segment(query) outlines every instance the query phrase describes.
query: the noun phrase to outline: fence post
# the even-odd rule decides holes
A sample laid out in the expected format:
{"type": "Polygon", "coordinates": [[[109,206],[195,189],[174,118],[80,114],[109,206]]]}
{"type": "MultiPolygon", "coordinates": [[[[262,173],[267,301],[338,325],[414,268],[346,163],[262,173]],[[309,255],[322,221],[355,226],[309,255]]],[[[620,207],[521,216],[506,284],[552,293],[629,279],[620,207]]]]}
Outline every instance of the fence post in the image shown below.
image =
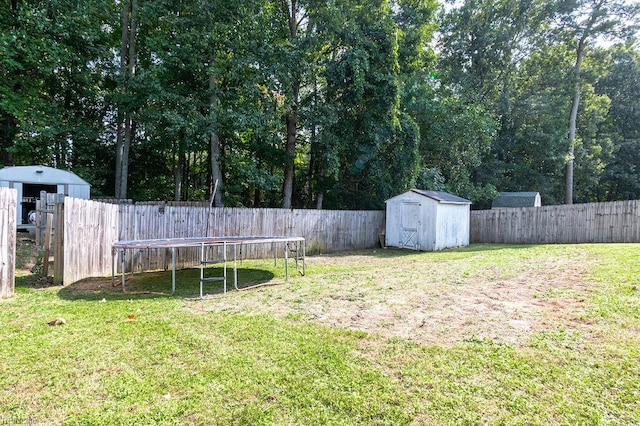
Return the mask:
{"type": "Polygon", "coordinates": [[[40,191],[40,198],[36,202],[36,219],[35,228],[36,246],[42,249],[44,242],[44,238],[46,219],[47,209],[47,195],[46,191],[40,191]]]}
{"type": "Polygon", "coordinates": [[[0,298],[5,298],[12,297],[15,289],[15,260],[17,224],[17,214],[16,210],[17,202],[17,191],[13,189],[0,188],[0,298]]]}
{"type": "Polygon", "coordinates": [[[44,245],[42,267],[43,265],[42,273],[45,278],[49,277],[48,276],[49,262],[50,257],[51,237],[53,217],[53,213],[46,213],[46,221],[44,239],[44,245]]]}
{"type": "Polygon", "coordinates": [[[57,194],[55,202],[55,217],[54,250],[54,285],[63,285],[64,281],[64,194],[57,194]]]}

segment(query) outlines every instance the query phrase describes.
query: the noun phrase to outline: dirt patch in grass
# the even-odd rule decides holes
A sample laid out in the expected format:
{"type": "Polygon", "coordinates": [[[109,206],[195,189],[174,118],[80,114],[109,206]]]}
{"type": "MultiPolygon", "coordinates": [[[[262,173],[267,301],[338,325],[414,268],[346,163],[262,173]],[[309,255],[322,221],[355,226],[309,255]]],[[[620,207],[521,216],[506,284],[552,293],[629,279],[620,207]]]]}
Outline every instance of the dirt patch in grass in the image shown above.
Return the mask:
{"type": "Polygon", "coordinates": [[[34,239],[26,233],[21,232],[17,234],[16,247],[16,273],[25,275],[33,272],[42,261],[40,253],[36,246],[34,239]]]}
{"type": "Polygon", "coordinates": [[[43,251],[37,247],[34,237],[28,233],[22,232],[18,232],[16,243],[16,262],[15,269],[16,277],[22,278],[28,285],[36,287],[47,287],[53,285],[53,278],[52,274],[53,268],[53,261],[49,262],[48,277],[43,277],[43,251]]]}
{"type": "Polygon", "coordinates": [[[355,269],[332,273],[313,274],[279,286],[229,293],[225,296],[190,304],[196,310],[253,313],[268,312],[280,316],[294,316],[335,327],[343,327],[391,337],[395,336],[429,344],[451,345],[466,341],[483,340],[516,345],[528,344],[533,333],[561,330],[588,335],[590,322],[585,317],[585,298],[590,289],[585,279],[589,265],[566,255],[547,258],[536,256],[507,263],[475,265],[475,256],[449,261],[440,256],[435,262],[429,254],[409,256],[403,259],[373,255],[321,256],[308,259],[309,269],[328,269],[354,265],[355,269]]]}
{"type": "MultiPolygon", "coordinates": [[[[560,330],[583,341],[598,332],[587,313],[591,288],[587,277],[596,259],[585,259],[586,254],[576,247],[570,249],[558,248],[544,250],[532,248],[497,249],[494,254],[487,252],[411,253],[381,250],[344,255],[307,257],[307,277],[293,276],[288,282],[278,277],[256,285],[241,284],[241,290],[210,294],[203,300],[189,297],[184,300],[186,308],[195,312],[221,312],[251,314],[269,313],[281,318],[293,318],[390,337],[398,337],[429,344],[452,345],[467,341],[488,341],[518,346],[531,344],[531,337],[541,332],[555,333],[560,330]]],[[[121,293],[118,280],[114,288],[107,279],[91,279],[76,283],[65,290],[70,295],[121,293]]],[[[148,285],[159,273],[150,273],[128,278],[128,293],[137,294],[145,293],[169,296],[169,288],[155,289],[148,285]]]]}

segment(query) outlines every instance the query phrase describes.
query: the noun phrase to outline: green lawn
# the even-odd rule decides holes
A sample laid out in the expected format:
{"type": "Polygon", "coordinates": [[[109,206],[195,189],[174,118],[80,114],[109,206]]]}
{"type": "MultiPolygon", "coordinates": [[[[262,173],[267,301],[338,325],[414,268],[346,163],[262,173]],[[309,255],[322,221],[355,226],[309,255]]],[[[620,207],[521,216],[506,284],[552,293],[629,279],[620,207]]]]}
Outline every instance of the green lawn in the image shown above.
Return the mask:
{"type": "Polygon", "coordinates": [[[380,250],[308,258],[307,274],[284,281],[282,263],[275,268],[272,261],[245,261],[239,274],[245,290],[222,293],[212,284],[205,300],[196,299],[198,271],[178,271],[178,295],[170,296],[170,273],[137,274],[129,280],[127,295],[111,287],[110,279],[97,279],[66,287],[36,287],[27,271],[19,272],[15,298],[0,301],[0,424],[237,424],[241,425],[562,424],[640,424],[640,244],[531,246],[483,245],[435,253],[380,250]],[[437,304],[453,293],[466,300],[494,289],[521,290],[522,318],[532,325],[520,334],[503,334],[510,330],[497,320],[481,328],[474,328],[482,318],[473,317],[473,302],[461,315],[470,317],[448,331],[410,328],[410,312],[422,310],[430,315],[443,312],[437,304]],[[356,306],[363,315],[394,302],[394,312],[376,323],[342,322],[356,306]],[[62,316],[67,324],[51,327],[47,322],[62,316]],[[399,294],[408,302],[404,307],[394,298],[399,294]]]}

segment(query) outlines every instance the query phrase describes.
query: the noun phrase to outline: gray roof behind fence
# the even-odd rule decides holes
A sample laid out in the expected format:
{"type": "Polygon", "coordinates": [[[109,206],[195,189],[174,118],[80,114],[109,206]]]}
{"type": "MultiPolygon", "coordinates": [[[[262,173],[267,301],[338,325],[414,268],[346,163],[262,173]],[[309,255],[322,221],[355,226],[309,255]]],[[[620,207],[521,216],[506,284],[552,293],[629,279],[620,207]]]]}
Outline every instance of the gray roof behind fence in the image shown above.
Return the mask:
{"type": "Polygon", "coordinates": [[[492,208],[511,207],[531,207],[540,206],[535,202],[539,201],[539,192],[500,192],[498,196],[492,201],[492,208]]]}
{"type": "Polygon", "coordinates": [[[40,165],[34,166],[8,166],[0,169],[0,181],[20,182],[38,184],[51,184],[88,185],[88,183],[70,171],[62,170],[40,165]]]}
{"type": "Polygon", "coordinates": [[[414,192],[440,202],[446,203],[467,204],[471,204],[471,201],[446,192],[440,191],[432,191],[428,190],[412,189],[412,192],[414,192]]]}

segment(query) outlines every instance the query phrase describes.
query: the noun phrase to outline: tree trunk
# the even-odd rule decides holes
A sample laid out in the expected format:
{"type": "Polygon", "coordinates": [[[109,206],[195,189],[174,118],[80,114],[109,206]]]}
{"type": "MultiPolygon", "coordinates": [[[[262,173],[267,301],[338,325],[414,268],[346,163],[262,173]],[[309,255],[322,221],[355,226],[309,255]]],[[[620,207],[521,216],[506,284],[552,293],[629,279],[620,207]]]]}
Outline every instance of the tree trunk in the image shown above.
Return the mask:
{"type": "MultiPolygon", "coordinates": [[[[119,109],[118,114],[116,156],[115,198],[126,198],[127,194],[128,174],[129,154],[130,148],[134,134],[134,125],[131,111],[119,109]]],[[[137,19],[137,0],[131,0],[123,4],[120,61],[123,89],[126,93],[126,88],[127,80],[135,74],[136,59],[137,19]]]]}
{"type": "Polygon", "coordinates": [[[300,83],[297,80],[293,85],[294,104],[292,106],[286,118],[287,131],[286,144],[286,163],[283,190],[283,197],[282,208],[289,209],[292,205],[293,186],[295,173],[294,164],[297,134],[297,102],[300,83]]]}
{"type": "Polygon", "coordinates": [[[574,166],[575,140],[577,115],[580,99],[580,95],[579,88],[576,88],[574,95],[570,118],[569,133],[569,145],[567,163],[565,169],[565,204],[573,204],[574,166]]]}
{"type": "MultiPolygon", "coordinates": [[[[117,114],[116,143],[116,160],[115,183],[114,194],[116,198],[122,198],[120,190],[121,186],[123,149],[124,143],[124,129],[125,115],[121,108],[119,108],[117,114]]],[[[124,87],[126,76],[127,50],[129,31],[129,25],[130,3],[126,1],[123,5],[121,24],[122,24],[121,35],[120,64],[121,83],[124,87]]]]}
{"type": "MultiPolygon", "coordinates": [[[[218,99],[215,92],[216,88],[215,74],[212,71],[209,77],[209,89],[211,93],[210,98],[210,132],[209,136],[210,144],[210,156],[212,175],[212,179],[215,191],[214,200],[214,207],[224,207],[223,188],[223,177],[221,163],[221,144],[216,130],[217,120],[217,107],[218,99]]],[[[213,58],[210,58],[210,64],[213,64],[213,58]]]]}
{"type": "Polygon", "coordinates": [[[257,188],[254,188],[253,207],[256,208],[260,208],[261,206],[261,193],[260,189],[256,187],[257,188]]]}
{"type": "Polygon", "coordinates": [[[320,210],[323,208],[323,204],[324,192],[322,191],[318,191],[316,194],[316,209],[320,210]]]}
{"type": "Polygon", "coordinates": [[[3,131],[0,134],[0,140],[3,164],[6,166],[13,166],[13,155],[10,148],[14,145],[14,139],[16,132],[16,126],[14,118],[10,115],[7,114],[4,119],[0,125],[0,131],[3,131]]]}
{"type": "MultiPolygon", "coordinates": [[[[311,128],[311,144],[309,168],[309,192],[310,196],[315,198],[316,204],[316,209],[321,210],[323,207],[325,177],[325,163],[322,159],[321,152],[317,135],[317,123],[313,122],[311,128]]],[[[313,108],[318,109],[318,88],[317,77],[314,75],[313,92],[313,108]]]]}
{"type": "MultiPolygon", "coordinates": [[[[292,207],[293,190],[295,170],[294,164],[296,147],[298,119],[299,92],[301,83],[297,69],[291,70],[296,75],[293,80],[292,85],[292,96],[291,105],[286,118],[286,123],[287,131],[285,152],[286,156],[286,163],[284,173],[282,208],[288,209],[292,207]]],[[[297,36],[298,24],[296,12],[296,0],[287,1],[283,0],[282,5],[287,18],[290,39],[293,43],[297,36]]]]}
{"type": "Polygon", "coordinates": [[[569,145],[567,162],[565,170],[565,204],[573,204],[574,180],[574,159],[577,118],[581,94],[580,84],[581,72],[581,66],[584,54],[586,36],[586,32],[578,43],[577,54],[575,68],[574,96],[570,115],[568,140],[569,145]]]}
{"type": "Polygon", "coordinates": [[[121,169],[119,193],[121,198],[127,198],[128,176],[129,154],[133,131],[133,123],[130,112],[125,112],[124,117],[125,115],[124,132],[121,154],[121,169]]]}
{"type": "Polygon", "coordinates": [[[174,201],[180,201],[182,192],[183,171],[182,154],[179,149],[175,160],[174,175],[174,201]]]}
{"type": "Polygon", "coordinates": [[[591,35],[594,25],[601,15],[601,11],[605,0],[601,0],[595,4],[587,23],[579,40],[577,47],[574,79],[574,96],[570,115],[568,145],[569,143],[567,164],[565,170],[565,204],[573,204],[574,184],[574,161],[577,118],[579,108],[581,93],[580,83],[581,77],[581,67],[587,40],[591,35]]]}

